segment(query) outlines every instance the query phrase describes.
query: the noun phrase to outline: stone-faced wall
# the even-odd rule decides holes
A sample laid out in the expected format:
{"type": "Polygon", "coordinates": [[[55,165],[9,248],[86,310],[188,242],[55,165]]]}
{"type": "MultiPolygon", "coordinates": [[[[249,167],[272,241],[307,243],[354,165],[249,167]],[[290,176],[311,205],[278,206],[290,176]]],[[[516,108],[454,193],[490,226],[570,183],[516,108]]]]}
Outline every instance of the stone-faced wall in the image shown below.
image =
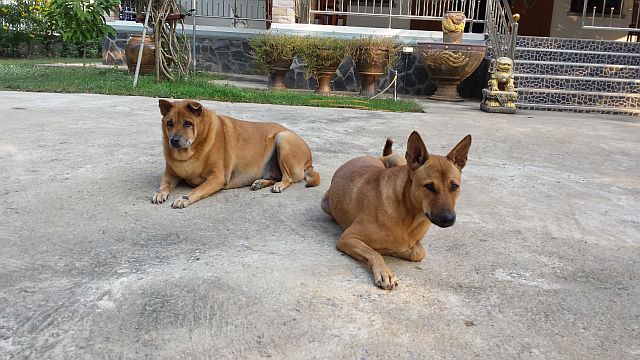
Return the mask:
{"type": "MultiPolygon", "coordinates": [[[[254,66],[252,62],[251,49],[246,39],[223,39],[205,38],[199,40],[196,46],[196,68],[200,71],[250,74],[254,73],[254,66]]],[[[400,59],[396,67],[398,71],[398,83],[397,88],[398,94],[423,95],[432,95],[438,86],[431,80],[425,67],[418,55],[414,54],[404,54],[400,59]]],[[[346,58],[341,64],[332,80],[333,90],[339,91],[360,92],[360,79],[350,58],[346,58]]],[[[129,34],[120,33],[114,38],[106,38],[103,43],[103,63],[113,65],[125,65],[124,50],[129,34]]],[[[460,86],[459,91],[463,97],[482,98],[481,89],[485,86],[488,79],[488,62],[486,59],[477,71],[473,74],[460,86]]],[[[288,88],[303,89],[314,89],[318,86],[315,78],[305,79],[304,65],[295,58],[285,79],[285,84],[288,88]]],[[[382,77],[378,85],[379,91],[387,86],[393,75],[390,73],[382,77]]]]}
{"type": "Polygon", "coordinates": [[[110,35],[103,40],[102,47],[102,63],[105,65],[126,65],[126,61],[124,49],[128,40],[130,35],[126,33],[117,33],[115,37],[110,35]]]}
{"type": "Polygon", "coordinates": [[[215,72],[232,73],[250,74],[254,72],[254,66],[252,62],[251,51],[251,47],[246,39],[207,39],[198,40],[196,47],[196,68],[203,71],[215,72]]]}

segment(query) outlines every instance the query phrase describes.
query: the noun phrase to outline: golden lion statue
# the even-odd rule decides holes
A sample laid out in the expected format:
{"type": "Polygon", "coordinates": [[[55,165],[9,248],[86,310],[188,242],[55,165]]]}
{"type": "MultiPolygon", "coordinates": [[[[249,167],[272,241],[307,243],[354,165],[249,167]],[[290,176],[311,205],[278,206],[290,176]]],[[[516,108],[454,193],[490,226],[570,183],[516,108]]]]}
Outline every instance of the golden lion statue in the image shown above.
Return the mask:
{"type": "Polygon", "coordinates": [[[465,22],[466,18],[463,13],[450,13],[444,15],[442,19],[442,30],[444,34],[452,33],[463,32],[465,27],[465,22]]]}
{"type": "Polygon", "coordinates": [[[491,91],[507,91],[511,92],[514,91],[513,63],[513,61],[507,57],[499,57],[496,61],[494,70],[488,83],[488,86],[491,91]]]}

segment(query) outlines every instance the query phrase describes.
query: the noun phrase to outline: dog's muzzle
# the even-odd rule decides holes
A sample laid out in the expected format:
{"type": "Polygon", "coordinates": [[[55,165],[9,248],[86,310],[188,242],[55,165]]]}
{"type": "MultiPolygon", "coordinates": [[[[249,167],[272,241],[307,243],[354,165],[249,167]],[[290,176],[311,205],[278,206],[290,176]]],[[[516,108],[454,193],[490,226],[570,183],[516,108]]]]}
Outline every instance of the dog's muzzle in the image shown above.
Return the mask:
{"type": "Polygon", "coordinates": [[[191,145],[190,144],[188,140],[180,136],[174,136],[169,139],[169,141],[170,147],[174,149],[180,149],[187,148],[191,145]]]}
{"type": "Polygon", "coordinates": [[[456,217],[455,213],[449,211],[445,211],[443,212],[438,214],[434,216],[430,216],[428,213],[424,213],[430,221],[437,226],[443,228],[449,227],[453,225],[455,223],[456,217]]]}

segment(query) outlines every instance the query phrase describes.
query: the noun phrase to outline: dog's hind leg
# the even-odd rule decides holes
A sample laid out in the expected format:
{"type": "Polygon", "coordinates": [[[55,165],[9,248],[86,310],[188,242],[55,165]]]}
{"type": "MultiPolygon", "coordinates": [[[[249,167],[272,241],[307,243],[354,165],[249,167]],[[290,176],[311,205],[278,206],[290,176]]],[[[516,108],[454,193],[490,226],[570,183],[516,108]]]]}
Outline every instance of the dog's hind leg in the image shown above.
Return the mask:
{"type": "Polygon", "coordinates": [[[302,181],[305,176],[304,161],[300,161],[300,156],[304,155],[306,149],[307,158],[310,158],[310,151],[304,142],[295,133],[289,132],[281,132],[276,137],[276,150],[278,153],[278,163],[282,176],[281,180],[273,185],[272,192],[280,193],[281,192],[295,182],[302,181]]]}
{"type": "Polygon", "coordinates": [[[329,199],[328,198],[328,192],[326,192],[323,197],[320,205],[322,210],[327,214],[330,216],[332,216],[329,199]]]}
{"type": "Polygon", "coordinates": [[[271,179],[259,179],[255,181],[254,181],[252,185],[251,186],[251,190],[258,190],[272,185],[275,184],[276,181],[271,179]]]}
{"type": "Polygon", "coordinates": [[[312,166],[309,166],[305,171],[305,176],[306,186],[309,187],[314,187],[319,185],[320,181],[320,177],[319,173],[314,170],[312,166]]]}
{"type": "Polygon", "coordinates": [[[341,252],[345,253],[358,260],[367,264],[370,268],[372,272],[374,283],[380,288],[389,290],[394,289],[397,285],[397,280],[395,275],[386,265],[383,258],[378,252],[362,241],[359,234],[362,233],[362,229],[358,229],[353,225],[346,229],[337,243],[337,247],[341,252]]]}

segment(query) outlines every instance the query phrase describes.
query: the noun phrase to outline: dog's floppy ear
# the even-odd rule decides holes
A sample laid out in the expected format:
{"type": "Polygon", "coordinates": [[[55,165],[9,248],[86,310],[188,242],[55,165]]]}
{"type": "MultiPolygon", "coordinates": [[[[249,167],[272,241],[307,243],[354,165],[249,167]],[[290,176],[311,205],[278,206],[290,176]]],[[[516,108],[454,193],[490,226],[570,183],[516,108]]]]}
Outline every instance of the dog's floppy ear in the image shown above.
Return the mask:
{"type": "Polygon", "coordinates": [[[203,112],[203,106],[199,103],[197,101],[191,100],[187,103],[187,109],[193,114],[197,116],[201,116],[203,112]]]}
{"type": "Polygon", "coordinates": [[[159,99],[159,106],[162,116],[166,116],[172,108],[173,106],[172,102],[169,101],[164,99],[159,99]]]}
{"type": "Polygon", "coordinates": [[[417,131],[413,131],[410,136],[408,140],[407,147],[405,158],[410,169],[414,170],[418,168],[424,164],[427,160],[429,156],[425,145],[417,131]]]}
{"type": "Polygon", "coordinates": [[[447,159],[451,160],[456,166],[461,171],[466,164],[468,152],[472,141],[471,135],[466,135],[449,153],[447,156],[447,159]]]}

